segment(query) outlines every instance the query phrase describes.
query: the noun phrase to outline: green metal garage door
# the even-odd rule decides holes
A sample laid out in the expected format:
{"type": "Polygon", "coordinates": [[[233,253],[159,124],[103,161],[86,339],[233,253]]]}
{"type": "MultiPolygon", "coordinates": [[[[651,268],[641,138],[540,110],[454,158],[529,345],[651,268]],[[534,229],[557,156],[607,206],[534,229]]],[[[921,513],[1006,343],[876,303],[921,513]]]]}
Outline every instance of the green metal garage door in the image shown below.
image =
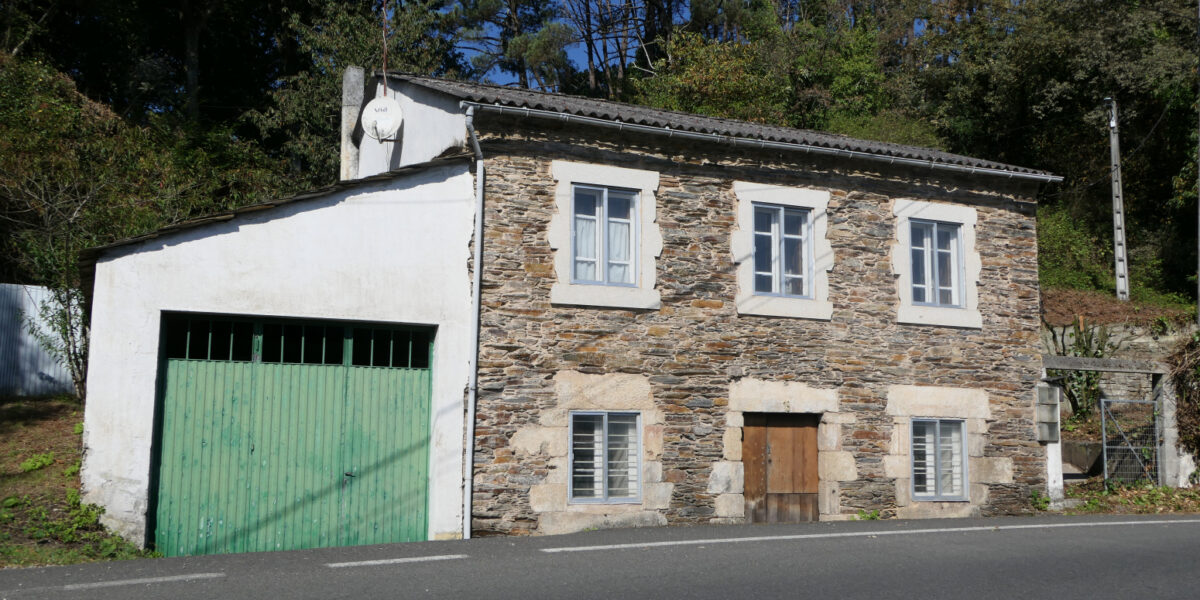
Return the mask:
{"type": "Polygon", "coordinates": [[[168,556],[293,549],[426,540],[432,336],[431,330],[320,322],[288,322],[168,315],[163,320],[163,368],[155,530],[156,549],[168,556]]]}

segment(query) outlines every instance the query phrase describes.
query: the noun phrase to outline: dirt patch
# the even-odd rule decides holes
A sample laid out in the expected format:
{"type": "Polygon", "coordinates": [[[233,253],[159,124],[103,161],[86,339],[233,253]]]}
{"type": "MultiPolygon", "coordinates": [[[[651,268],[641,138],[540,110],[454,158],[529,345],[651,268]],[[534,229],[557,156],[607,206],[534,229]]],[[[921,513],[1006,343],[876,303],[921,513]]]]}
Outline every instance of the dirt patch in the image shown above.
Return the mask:
{"type": "Polygon", "coordinates": [[[77,403],[59,400],[9,400],[0,405],[0,497],[31,495],[38,497],[54,495],[65,496],[67,489],[78,486],[78,477],[63,476],[63,471],[80,461],[80,436],[74,434],[75,424],[82,422],[82,406],[77,403]],[[45,466],[31,471],[22,471],[22,463],[40,455],[51,462],[45,466]]]}
{"type": "Polygon", "coordinates": [[[1098,324],[1111,324],[1126,323],[1138,325],[1148,325],[1163,319],[1172,323],[1181,323],[1193,320],[1196,316],[1186,309],[1129,301],[1121,301],[1116,299],[1115,295],[1094,291],[1046,288],[1042,290],[1042,317],[1053,326],[1071,325],[1079,315],[1089,323],[1098,324]]]}
{"type": "Polygon", "coordinates": [[[1073,441],[1089,441],[1100,442],[1102,439],[1101,426],[1101,420],[1099,416],[1096,412],[1092,412],[1085,418],[1070,417],[1063,420],[1060,430],[1062,439],[1073,441]]]}
{"type": "Polygon", "coordinates": [[[81,503],[79,491],[79,473],[81,457],[82,405],[70,399],[17,399],[0,397],[0,568],[54,564],[68,564],[98,560],[135,557],[145,555],[123,540],[108,533],[97,521],[103,509],[81,503]]]}
{"type": "Polygon", "coordinates": [[[1200,513],[1200,488],[1172,488],[1148,486],[1106,486],[1102,477],[1095,477],[1085,482],[1066,486],[1065,493],[1067,498],[1079,501],[1078,506],[1065,512],[1073,514],[1092,514],[1096,513],[1123,514],[1200,513]]]}

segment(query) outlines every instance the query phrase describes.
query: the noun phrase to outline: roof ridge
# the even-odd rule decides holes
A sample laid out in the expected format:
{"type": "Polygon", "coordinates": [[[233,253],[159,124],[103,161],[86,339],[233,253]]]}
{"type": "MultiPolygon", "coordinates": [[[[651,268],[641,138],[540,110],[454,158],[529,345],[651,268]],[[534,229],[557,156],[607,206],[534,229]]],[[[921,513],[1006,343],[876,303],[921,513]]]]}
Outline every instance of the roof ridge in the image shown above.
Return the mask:
{"type": "MultiPolygon", "coordinates": [[[[423,80],[439,82],[446,82],[513,92],[526,93],[549,97],[579,100],[653,111],[672,114],[685,117],[700,117],[722,122],[738,124],[748,124],[766,127],[773,127],[790,130],[839,137],[851,140],[863,141],[848,135],[796,127],[769,122],[763,122],[697,113],[618,100],[603,98],[509,86],[492,83],[400,72],[389,72],[387,76],[410,80],[423,80]]],[[[874,142],[876,143],[898,145],[890,142],[874,142]]]]}
{"type": "Polygon", "coordinates": [[[519,108],[533,109],[627,123],[734,138],[768,141],[868,155],[880,158],[909,159],[956,167],[1022,175],[1030,175],[1057,180],[1061,179],[1046,171],[951,152],[941,149],[856,138],[848,135],[780,125],[705,115],[611,100],[411,73],[387,72],[388,78],[407,82],[469,101],[519,108]]]}

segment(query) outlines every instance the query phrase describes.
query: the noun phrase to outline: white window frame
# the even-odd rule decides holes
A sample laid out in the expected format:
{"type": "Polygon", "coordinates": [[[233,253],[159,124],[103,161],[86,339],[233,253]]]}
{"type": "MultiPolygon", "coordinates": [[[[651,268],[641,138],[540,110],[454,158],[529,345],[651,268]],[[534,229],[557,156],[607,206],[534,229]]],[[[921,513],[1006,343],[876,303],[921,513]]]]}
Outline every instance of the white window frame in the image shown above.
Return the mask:
{"type": "Polygon", "coordinates": [[[602,285],[636,287],[637,278],[638,234],[638,194],[636,190],[605,186],[574,184],[572,188],[572,223],[571,234],[572,284],[585,285],[602,285]],[[609,193],[613,191],[631,195],[630,217],[626,220],[630,227],[630,238],[629,259],[626,266],[631,270],[630,282],[619,282],[609,281],[609,267],[614,263],[609,246],[609,223],[614,220],[609,217],[609,193]],[[582,260],[576,255],[578,233],[574,222],[581,218],[588,218],[595,221],[596,238],[593,242],[595,268],[599,278],[592,280],[580,279],[576,277],[576,263],[582,260]],[[577,214],[575,204],[575,194],[582,189],[598,193],[598,203],[595,217],[589,217],[577,214]]]}
{"type": "Polygon", "coordinates": [[[832,319],[833,306],[829,299],[829,273],[833,267],[833,249],[828,237],[828,210],[831,194],[825,190],[741,181],[734,181],[733,188],[737,203],[736,212],[737,224],[731,236],[731,248],[736,270],[738,287],[735,300],[738,314],[826,320],[832,319]],[[757,207],[777,207],[807,211],[808,215],[805,240],[806,262],[805,295],[801,296],[756,292],[754,253],[755,245],[754,216],[757,207]]]}
{"type": "Polygon", "coordinates": [[[761,203],[752,203],[756,222],[760,212],[769,212],[771,217],[771,230],[765,234],[770,238],[771,257],[770,262],[771,268],[770,272],[758,270],[758,238],[765,235],[755,227],[754,233],[755,241],[752,262],[754,266],[754,295],[761,295],[811,299],[812,275],[812,250],[811,213],[809,209],[761,203]],[[803,258],[798,275],[789,275],[786,271],[784,261],[786,250],[786,243],[789,239],[798,241],[802,249],[803,258]],[[787,234],[784,227],[786,220],[789,215],[799,216],[802,220],[799,234],[787,234]],[[801,291],[798,295],[786,292],[788,279],[801,279],[801,291]],[[771,277],[771,291],[758,290],[758,278],[764,276],[771,277]]]}
{"type": "Polygon", "coordinates": [[[978,306],[980,277],[982,266],[980,255],[976,247],[976,208],[964,205],[896,198],[893,202],[893,213],[896,218],[895,229],[896,236],[892,248],[892,269],[896,276],[897,318],[898,323],[977,329],[982,329],[982,317],[978,306]],[[959,303],[954,306],[913,302],[911,230],[913,221],[946,223],[959,226],[958,247],[959,303]]]}
{"type": "Polygon", "coordinates": [[[653,310],[661,308],[661,293],[656,288],[656,259],[662,253],[663,240],[656,216],[657,204],[655,194],[660,181],[658,172],[570,161],[554,160],[551,164],[551,173],[556,182],[554,190],[555,212],[549,223],[547,238],[554,255],[555,280],[550,291],[550,304],[653,310]],[[600,188],[628,191],[635,194],[635,214],[630,214],[635,224],[632,234],[634,245],[632,260],[633,284],[609,284],[593,281],[575,281],[574,276],[574,231],[575,225],[574,192],[577,187],[600,188]]]}
{"type": "MultiPolygon", "coordinates": [[[[961,308],[963,295],[962,288],[963,275],[962,263],[962,225],[955,223],[910,219],[909,224],[910,242],[909,255],[911,261],[913,252],[919,249],[922,253],[922,268],[925,279],[924,285],[919,286],[914,281],[909,289],[913,305],[961,308]],[[947,229],[953,230],[952,245],[948,252],[951,260],[951,284],[950,289],[951,301],[947,303],[941,302],[940,270],[938,256],[942,250],[937,247],[938,234],[947,229]],[[919,247],[912,243],[912,231],[918,228],[928,231],[923,237],[925,242],[919,247]],[[926,300],[918,301],[915,297],[916,287],[922,287],[926,300]]],[[[910,274],[917,270],[910,265],[910,274]]]]}
{"type": "Polygon", "coordinates": [[[969,501],[970,483],[969,475],[968,430],[966,421],[961,419],[927,418],[912,418],[909,426],[910,450],[911,493],[913,501],[935,501],[964,502],[969,501]],[[942,442],[941,430],[942,424],[956,424],[960,431],[959,450],[962,469],[961,478],[962,494],[946,494],[942,492],[940,475],[942,442]],[[916,441],[915,428],[918,423],[934,423],[934,466],[932,467],[934,491],[921,493],[917,492],[916,449],[916,441]]]}
{"type": "Polygon", "coordinates": [[[645,480],[642,459],[644,444],[642,413],[635,411],[569,411],[568,416],[568,455],[567,488],[568,499],[571,504],[641,504],[645,480]],[[598,497],[574,497],[575,456],[574,444],[575,434],[575,420],[576,416],[602,416],[601,424],[603,444],[600,454],[604,464],[602,478],[602,495],[598,497]],[[635,454],[637,479],[635,495],[627,497],[609,497],[608,472],[609,416],[632,416],[636,418],[635,431],[637,446],[635,454]]]}

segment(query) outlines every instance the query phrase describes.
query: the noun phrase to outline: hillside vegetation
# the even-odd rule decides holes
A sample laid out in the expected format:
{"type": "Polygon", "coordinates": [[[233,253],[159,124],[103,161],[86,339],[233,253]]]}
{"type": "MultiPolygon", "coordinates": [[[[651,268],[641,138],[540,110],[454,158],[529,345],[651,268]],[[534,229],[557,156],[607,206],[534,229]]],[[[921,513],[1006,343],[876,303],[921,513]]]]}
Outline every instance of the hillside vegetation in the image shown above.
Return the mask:
{"type": "MultiPolygon", "coordinates": [[[[328,0],[188,0],[105,2],[13,0],[0,6],[0,280],[51,285],[69,307],[79,305],[78,250],[203,214],[331,182],[337,176],[340,75],[347,65],[382,67],[384,22],[389,69],[504,83],[935,148],[1055,172],[1066,180],[1044,188],[1038,213],[1040,266],[1043,288],[1112,293],[1107,96],[1119,101],[1132,295],[1143,305],[1184,311],[1195,295],[1196,211],[1197,18],[1188,0],[969,0],[866,3],[847,0],[562,0],[359,2],[328,0]]],[[[82,332],[77,355],[86,355],[86,329],[68,324],[59,330],[82,332]]]]}

